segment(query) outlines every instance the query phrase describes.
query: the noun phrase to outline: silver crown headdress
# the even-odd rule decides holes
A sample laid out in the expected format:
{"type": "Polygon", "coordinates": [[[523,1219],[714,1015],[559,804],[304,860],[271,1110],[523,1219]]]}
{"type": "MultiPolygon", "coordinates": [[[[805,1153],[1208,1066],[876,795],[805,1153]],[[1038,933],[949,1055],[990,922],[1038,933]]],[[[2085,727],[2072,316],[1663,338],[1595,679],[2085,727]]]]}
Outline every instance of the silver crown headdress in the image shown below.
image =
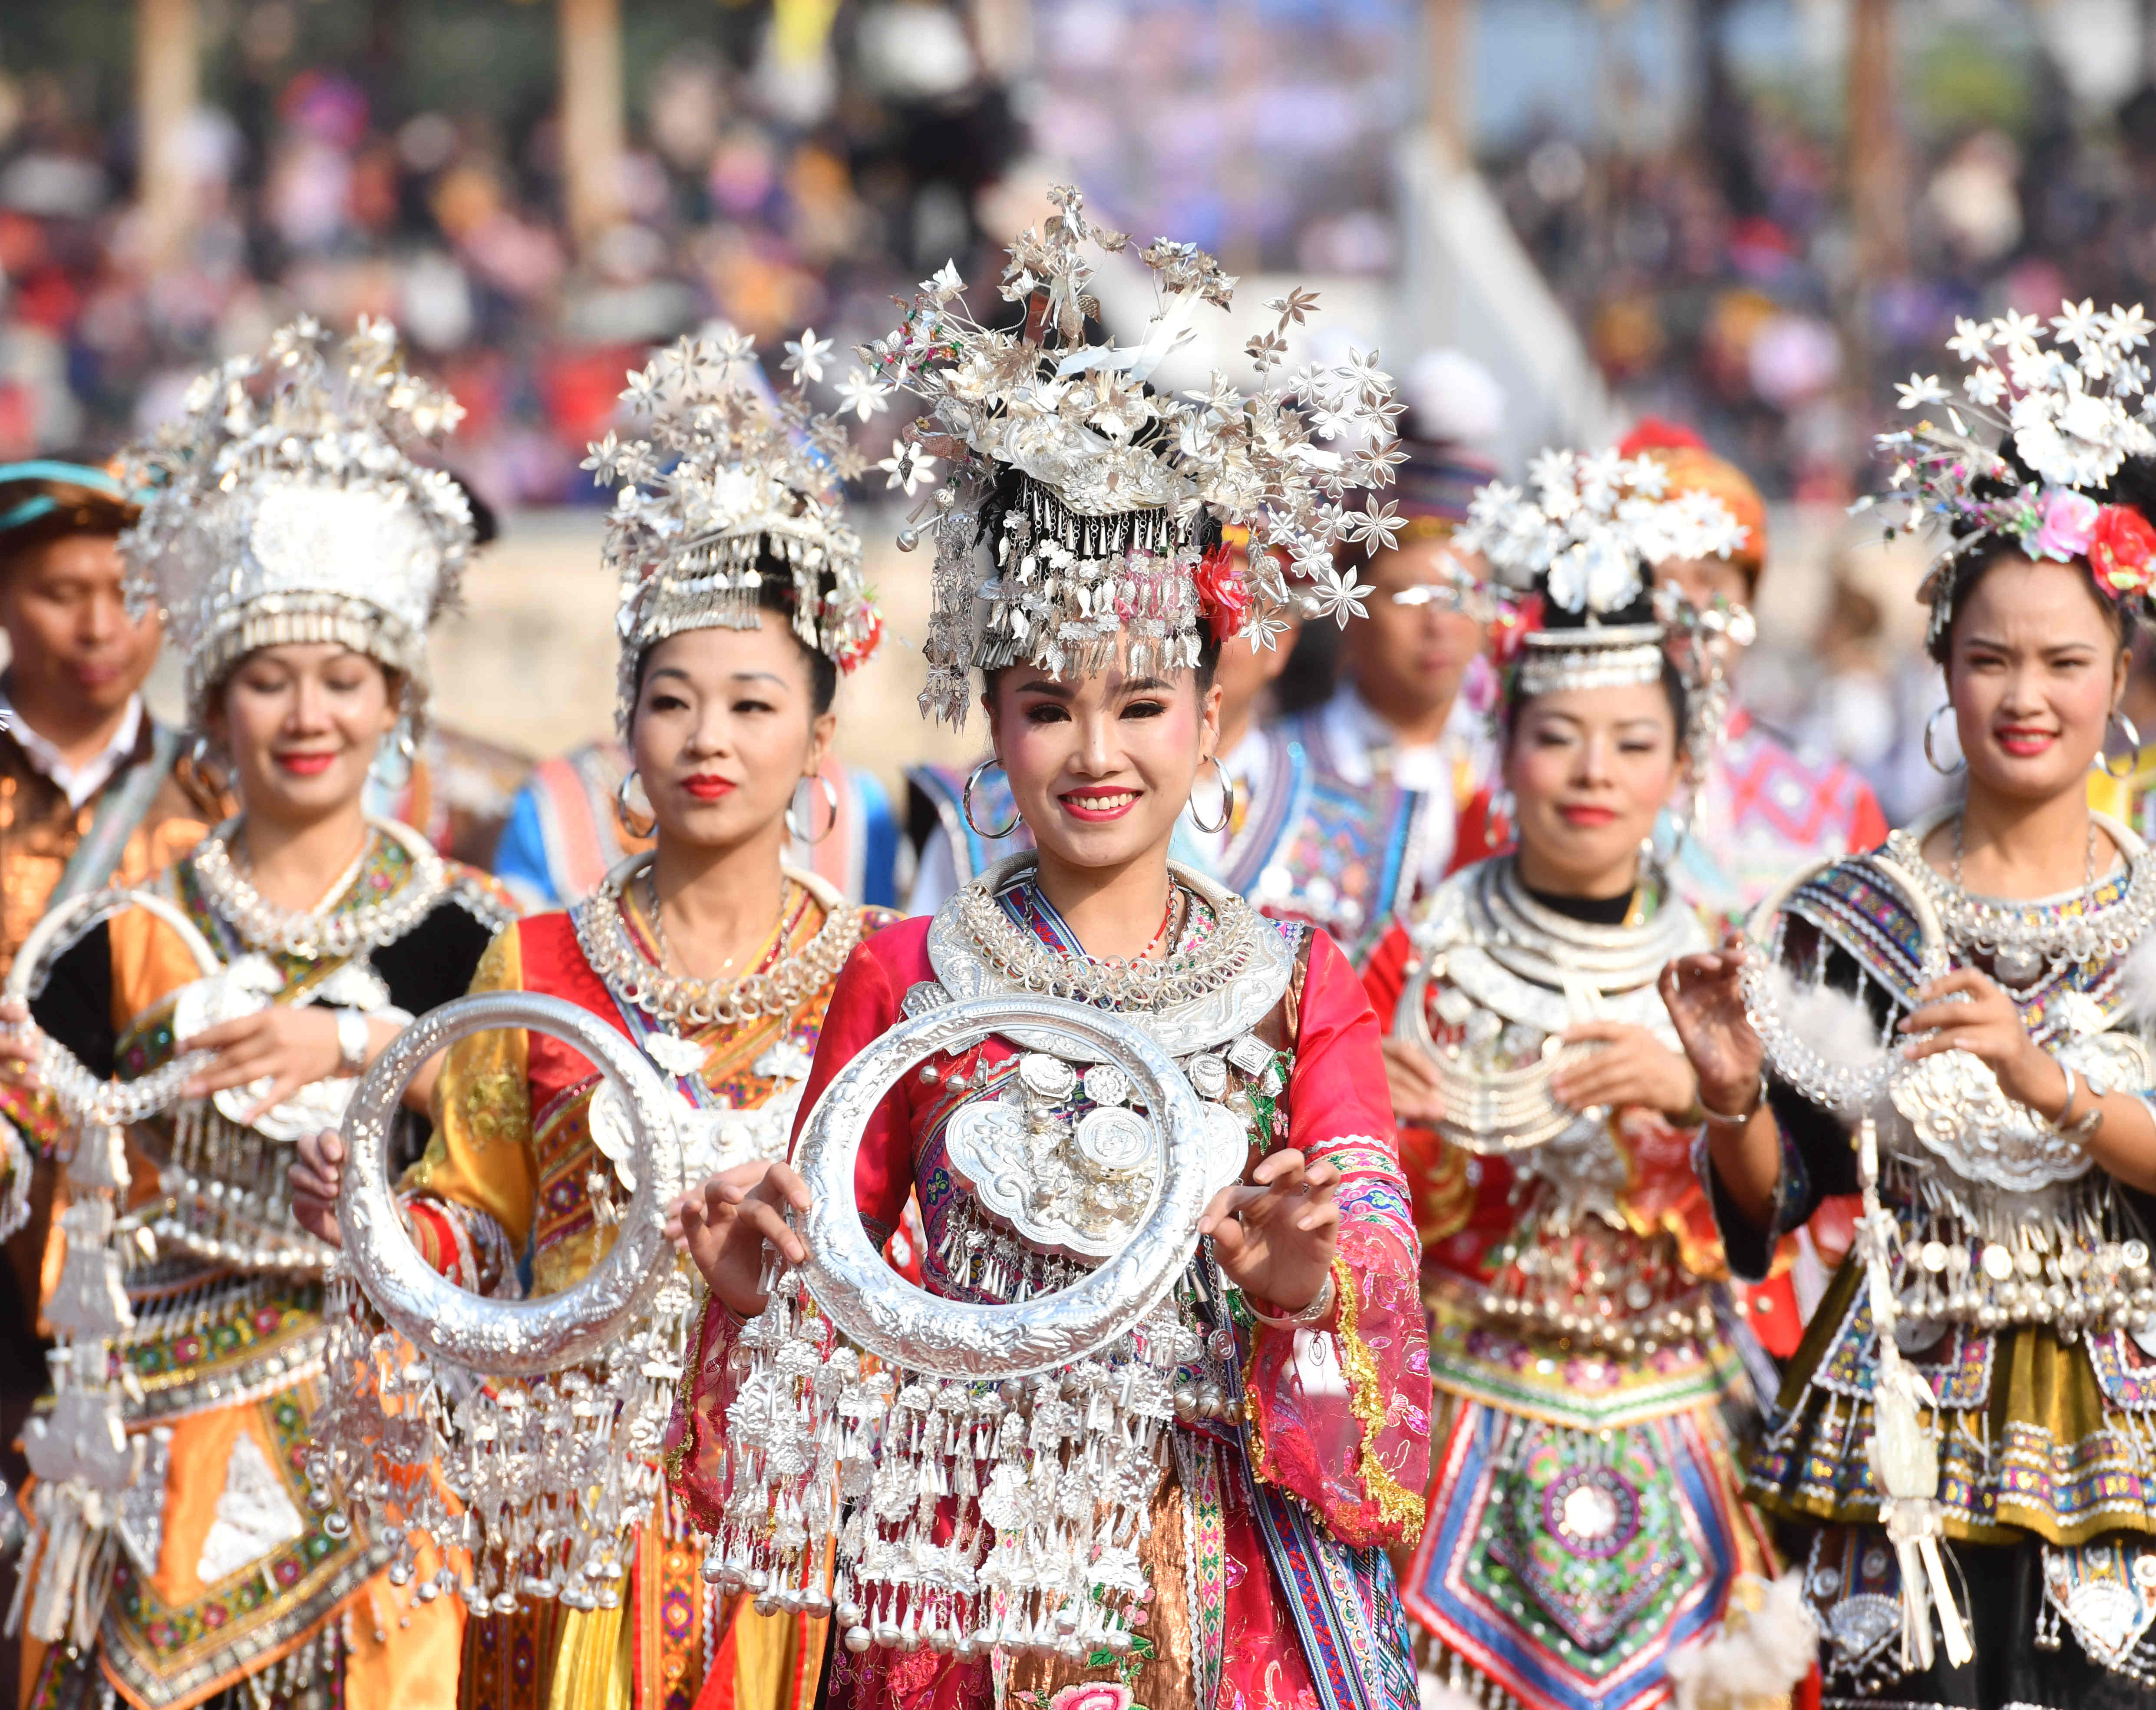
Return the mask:
{"type": "Polygon", "coordinates": [[[1186,338],[1200,304],[1228,308],[1235,281],[1194,245],[1161,240],[1139,253],[1162,295],[1142,340],[1132,347],[1086,342],[1085,321],[1098,313],[1086,245],[1121,254],[1127,237],[1089,225],[1075,189],[1052,192],[1058,213],[1012,244],[1000,295],[1028,308],[1024,328],[1004,332],[978,325],[960,300],[964,285],[951,265],[920,287],[899,330],[862,350],[875,382],[921,394],[932,411],[907,426],[883,470],[910,495],[945,460],[952,465],[932,507],[937,547],[922,711],[963,726],[969,698],[968,671],[1025,662],[1061,675],[1102,670],[1126,644],[1135,672],[1194,665],[1203,625],[1268,647],[1283,629],[1291,574],[1308,578],[1305,609],[1345,623],[1370,590],[1333,561],[1336,542],[1390,547],[1405,524],[1394,506],[1347,509],[1351,492],[1385,485],[1402,455],[1394,448],[1393,386],[1372,355],[1282,376],[1288,332],[1315,307],[1315,294],[1296,289],[1266,305],[1276,318],[1244,345],[1258,379],[1248,395],[1218,372],[1206,389],[1167,395],[1148,386],[1161,362],[1186,338]],[[1240,559],[1207,545],[1216,524],[1242,524],[1250,532],[1240,559]],[[977,563],[975,548],[992,528],[988,566],[977,563]]]}
{"type": "MultiPolygon", "coordinates": [[[[865,461],[834,417],[810,411],[801,390],[821,377],[829,345],[810,331],[787,344],[793,385],[786,395],[773,393],[756,362],[752,339],[732,331],[717,339],[683,339],[632,374],[621,401],[630,413],[649,419],[650,439],[619,443],[610,431],[583,464],[598,481],[621,484],[608,529],[604,557],[621,583],[617,624],[621,646],[617,721],[624,736],[634,700],[638,661],[648,647],[670,635],[700,628],[757,629],[764,563],[776,560],[793,579],[793,625],[800,639],[849,672],[870,655],[882,632],[880,617],[861,578],[861,542],[847,521],[840,482],[861,472],[865,461]]],[[[863,417],[881,406],[882,388],[857,383],[844,394],[863,417]]]]}
{"type": "Polygon", "coordinates": [[[2156,327],[2139,306],[2102,312],[2087,299],[2051,318],[2050,348],[2042,320],[2017,311],[1981,323],[1959,318],[1947,348],[1969,366],[1958,403],[1938,377],[1916,374],[1897,388],[1902,409],[1943,413],[1943,424],[1927,416],[1911,429],[1877,436],[1877,447],[1892,460],[1891,494],[1860,500],[1854,509],[1885,506],[1889,537],[1941,521],[1951,535],[1918,593],[1930,608],[1933,638],[1948,624],[1957,590],[1953,570],[1964,557],[2004,538],[2035,558],[2087,562],[2101,590],[2115,599],[2149,600],[2156,538],[2138,507],[2105,503],[2107,490],[2128,459],[2156,457],[2156,401],[2143,351],[2156,327]]]}
{"type": "Polygon", "coordinates": [[[475,537],[469,500],[449,474],[414,461],[411,448],[446,437],[464,413],[452,397],[404,368],[390,323],[366,318],[331,353],[330,335],[310,316],[280,328],[262,355],[238,357],[197,377],[185,397],[186,417],[123,457],[123,482],[146,492],[139,523],[122,538],[131,610],[161,607],[185,660],[187,710],[199,722],[208,695],[247,652],[285,643],[335,641],[366,654],[404,676],[406,715],[419,722],[427,692],[426,628],[450,601],[475,537]]]}
{"type": "Polygon", "coordinates": [[[1729,557],[1744,546],[1745,531],[1718,497],[1694,490],[1667,497],[1668,470],[1654,457],[1552,449],[1539,455],[1528,468],[1527,490],[1493,481],[1477,490],[1456,543],[1486,556],[1497,580],[1514,593],[1499,651],[1519,673],[1522,691],[1529,696],[1565,691],[1660,682],[1666,661],[1675,663],[1686,686],[1690,708],[1682,741],[1689,771],[1696,777],[1720,736],[1727,710],[1727,651],[1752,639],[1753,619],[1741,607],[1697,610],[1671,590],[1649,590],[1644,575],[1648,567],[1670,560],[1729,557]],[[1534,609],[1534,595],[1586,620],[1577,625],[1546,626],[1534,609]]]}

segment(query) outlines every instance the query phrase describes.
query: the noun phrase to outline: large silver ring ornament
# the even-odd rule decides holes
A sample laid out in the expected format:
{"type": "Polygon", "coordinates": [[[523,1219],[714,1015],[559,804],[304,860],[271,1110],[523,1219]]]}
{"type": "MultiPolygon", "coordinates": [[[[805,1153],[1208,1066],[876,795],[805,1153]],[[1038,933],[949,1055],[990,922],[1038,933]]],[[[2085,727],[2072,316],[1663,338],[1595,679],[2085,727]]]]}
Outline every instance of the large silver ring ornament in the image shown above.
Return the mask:
{"type": "Polygon", "coordinates": [[[178,906],[151,891],[113,888],[80,894],[43,916],[25,938],[8,970],[0,996],[25,1003],[42,994],[54,962],[99,925],[131,907],[140,907],[154,915],[175,932],[203,976],[214,975],[223,964],[195,924],[178,906]]]}
{"type": "MultiPolygon", "coordinates": [[[[1003,1380],[1059,1369],[1081,1360],[1140,1325],[1175,1284],[1196,1247],[1198,1223],[1213,1188],[1208,1115],[1196,1092],[1169,1054],[1137,1024],[1108,1012],[1065,999],[1010,994],[956,1001],[900,1024],[852,1060],[826,1088],[798,1138],[794,1161],[812,1199],[802,1230],[808,1256],[803,1281],[825,1315],[860,1349],[916,1373],[955,1380],[1003,1380]],[[862,1134],[886,1093],[912,1066],[935,1054],[963,1052],[990,1036],[1017,1034],[1036,1049],[1088,1063],[1111,1063],[1130,1080],[1132,1102],[1142,1106],[1163,1160],[1158,1191],[1129,1240],[1072,1287],[1014,1304],[982,1305],[931,1295],[892,1270],[873,1244],[858,1212],[854,1177],[862,1134]]],[[[1109,1142],[1122,1157],[1123,1139],[1109,1142]]]]}
{"type": "Polygon", "coordinates": [[[346,1258],[361,1286],[385,1319],[422,1353],[472,1372],[498,1377],[536,1376],[598,1357],[654,1295],[673,1266],[665,1225],[670,1207],[685,1189],[682,1149],[672,1111],[674,1096],[624,1035],[581,1008],[544,994],[519,992],[475,994],[441,1005],[402,1030],[360,1079],[342,1131],[347,1153],[337,1210],[346,1258]],[[459,1287],[426,1263],[409,1237],[388,1172],[389,1135],[403,1091],[415,1072],[434,1053],[471,1034],[505,1028],[529,1029],[567,1043],[596,1065],[615,1091],[628,1124],[635,1184],[609,1250],[580,1281],[561,1293],[522,1302],[486,1298],[459,1287]]]}

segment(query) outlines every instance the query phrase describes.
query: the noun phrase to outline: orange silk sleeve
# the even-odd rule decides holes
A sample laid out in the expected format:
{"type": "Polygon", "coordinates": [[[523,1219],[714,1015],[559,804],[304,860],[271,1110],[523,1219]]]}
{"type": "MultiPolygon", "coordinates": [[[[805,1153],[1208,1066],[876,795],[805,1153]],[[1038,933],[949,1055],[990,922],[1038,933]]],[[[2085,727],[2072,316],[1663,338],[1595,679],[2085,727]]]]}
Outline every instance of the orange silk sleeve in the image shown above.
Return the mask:
{"type": "Polygon", "coordinates": [[[178,933],[167,922],[145,907],[126,907],[106,923],[112,977],[112,1021],[116,1036],[125,1035],[131,1024],[157,1004],[203,976],[203,972],[178,933]]]}

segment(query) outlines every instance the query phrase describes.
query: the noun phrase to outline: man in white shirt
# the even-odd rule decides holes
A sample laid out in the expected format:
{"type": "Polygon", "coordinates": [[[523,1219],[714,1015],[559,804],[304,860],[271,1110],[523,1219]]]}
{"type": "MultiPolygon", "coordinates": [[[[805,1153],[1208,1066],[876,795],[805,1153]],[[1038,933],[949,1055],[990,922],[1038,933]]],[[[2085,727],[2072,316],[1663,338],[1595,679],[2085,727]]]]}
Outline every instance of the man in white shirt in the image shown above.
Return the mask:
{"type": "MultiPolygon", "coordinates": [[[[44,460],[0,466],[0,625],[8,634],[11,659],[0,686],[8,728],[0,736],[0,973],[38,918],[59,898],[146,877],[196,843],[222,812],[220,803],[191,776],[175,776],[181,742],[147,716],[140,691],[155,660],[162,629],[155,616],[131,619],[123,607],[118,537],[136,514],[129,494],[103,469],[44,460]]],[[[49,1099],[0,1086],[8,1171],[29,1170],[29,1220],[8,1240],[0,1279],[0,1440],[12,1444],[44,1376],[34,1330],[44,1270],[59,1117],[49,1099]]]]}
{"type": "Polygon", "coordinates": [[[155,661],[162,627],[155,614],[131,618],[125,607],[118,536],[134,519],[135,506],[110,473],[94,467],[43,460],[0,467],[0,619],[11,653],[0,686],[8,729],[0,737],[0,972],[36,920],[56,901],[107,883],[144,878],[197,841],[222,809],[218,796],[192,775],[175,776],[182,745],[177,733],[162,730],[146,713],[140,691],[155,661]]]}

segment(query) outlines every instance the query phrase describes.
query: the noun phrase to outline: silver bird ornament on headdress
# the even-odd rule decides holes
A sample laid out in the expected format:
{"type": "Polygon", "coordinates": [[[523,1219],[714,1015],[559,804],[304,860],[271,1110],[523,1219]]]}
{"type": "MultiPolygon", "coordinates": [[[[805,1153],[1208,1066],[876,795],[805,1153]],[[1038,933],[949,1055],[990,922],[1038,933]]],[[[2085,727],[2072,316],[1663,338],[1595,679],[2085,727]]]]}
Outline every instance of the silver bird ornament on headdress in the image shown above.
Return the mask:
{"type": "Polygon", "coordinates": [[[910,496],[927,482],[937,547],[922,711],[957,726],[965,721],[971,672],[1024,662],[1060,675],[1096,672],[1126,649],[1131,670],[1142,673],[1194,665],[1204,629],[1268,647],[1283,629],[1296,577],[1306,609],[1346,623],[1371,590],[1334,560],[1336,545],[1394,546],[1404,525],[1393,506],[1355,507],[1350,499],[1389,483],[1400,459],[1391,424],[1401,408],[1373,352],[1339,366],[1282,371],[1291,331],[1315,309],[1315,294],[1297,289],[1266,304],[1274,318],[1244,344],[1256,379],[1248,393],[1217,372],[1204,388],[1168,393],[1149,383],[1204,308],[1228,309],[1235,284],[1204,251],[1164,239],[1138,252],[1159,293],[1154,314],[1137,345],[1087,342],[1086,322],[1098,315],[1088,250],[1123,254],[1127,236],[1091,224],[1075,190],[1057,188],[1055,214],[1013,243],[998,288],[1004,300],[1026,306],[1025,325],[1012,331],[980,326],[965,309],[963,282],[950,265],[919,288],[899,329],[864,349],[870,383],[920,394],[929,404],[880,468],[910,496]],[[1249,529],[1240,562],[1211,543],[1224,523],[1249,529]]]}
{"type": "MultiPolygon", "coordinates": [[[[598,482],[620,485],[608,528],[604,559],[620,581],[617,626],[622,648],[616,721],[625,735],[643,651],[669,635],[703,627],[756,628],[765,567],[775,563],[793,579],[792,620],[798,638],[847,672],[865,661],[881,636],[881,622],[862,577],[860,542],[846,516],[841,482],[859,474],[865,463],[837,417],[809,408],[804,386],[820,377],[825,344],[809,331],[788,345],[792,387],[778,393],[763,379],[751,338],[731,331],[716,338],[684,338],[630,375],[622,406],[649,424],[649,438],[622,443],[612,431],[592,446],[584,465],[598,482]]],[[[881,405],[880,388],[852,393],[862,413],[881,405]]]]}

